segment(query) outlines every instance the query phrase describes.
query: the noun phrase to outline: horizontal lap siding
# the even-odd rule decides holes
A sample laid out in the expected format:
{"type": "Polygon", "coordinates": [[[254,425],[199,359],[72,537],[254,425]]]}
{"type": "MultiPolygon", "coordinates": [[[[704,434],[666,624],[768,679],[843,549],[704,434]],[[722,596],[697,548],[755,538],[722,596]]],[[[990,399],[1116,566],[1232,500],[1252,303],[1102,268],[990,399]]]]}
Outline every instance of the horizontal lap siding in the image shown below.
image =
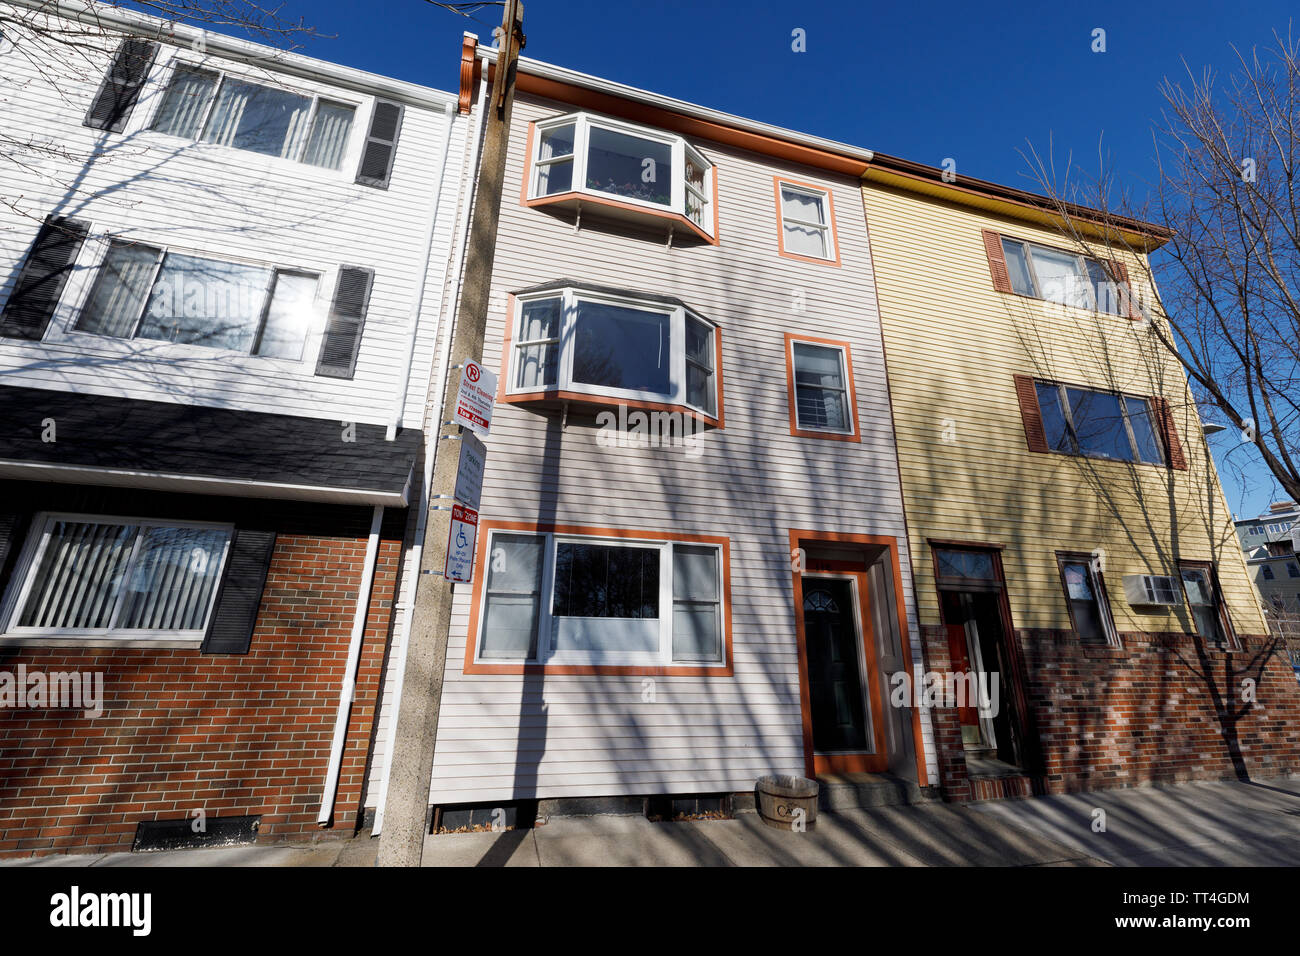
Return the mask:
{"type": "MultiPolygon", "coordinates": [[[[213,350],[81,335],[54,341],[57,325],[71,326],[93,280],[96,244],[86,244],[44,343],[0,339],[0,375],[12,384],[364,422],[388,422],[397,404],[411,312],[425,252],[424,235],[437,189],[447,125],[446,115],[436,109],[407,105],[392,183],[387,192],[353,183],[371,96],[290,78],[286,85],[359,102],[348,154],[338,172],[166,136],[147,130],[160,102],[173,49],[164,44],[124,134],[104,134],[80,125],[109,59],[107,52],[55,87],[33,70],[0,93],[0,122],[8,135],[55,143],[67,156],[34,154],[29,164],[0,161],[0,194],[17,198],[16,209],[0,203],[0,307],[9,295],[16,270],[45,215],[53,211],[91,221],[94,229],[198,253],[322,271],[317,324],[300,366],[213,350]],[[321,331],[340,264],[370,267],[377,273],[354,380],[315,377],[321,331]]],[[[432,327],[441,309],[441,289],[458,183],[448,183],[432,253],[420,346],[431,352],[432,327]]],[[[424,355],[416,372],[427,380],[431,358],[424,355]]],[[[20,68],[14,57],[8,57],[2,75],[20,68]]],[[[272,80],[264,71],[252,71],[250,79],[272,80]]],[[[454,139],[467,124],[460,119],[454,139]]]]}
{"type": "MultiPolygon", "coordinates": [[[[1060,246],[1068,243],[1049,230],[869,184],[865,198],[878,281],[908,519],[918,563],[918,599],[924,624],[940,622],[927,537],[1001,543],[1013,618],[1017,628],[1070,628],[1054,551],[1104,549],[1111,605],[1119,631],[1184,631],[1186,611],[1132,609],[1123,598],[1122,575],[1140,573],[1174,574],[1176,559],[1215,559],[1236,629],[1258,634],[1263,628],[1232,523],[1181,369],[1129,319],[1072,309],[1052,310],[1039,301],[994,291],[980,230],[984,229],[1060,246]],[[1013,377],[1016,373],[1143,395],[1163,395],[1169,400],[1189,469],[1182,471],[1028,451],[1013,377]],[[955,430],[955,441],[943,440],[948,421],[955,430]]],[[[1135,284],[1145,283],[1141,262],[1129,256],[1128,272],[1135,284]]]]}
{"type": "Polygon", "coordinates": [[[722,326],[725,428],[699,435],[701,455],[691,460],[682,448],[601,448],[594,429],[573,419],[561,430],[558,414],[498,404],[492,426],[481,518],[728,536],[730,542],[734,677],[656,677],[654,703],[643,703],[640,676],[463,675],[471,588],[457,587],[434,775],[433,802],[448,803],[536,796],[580,796],[749,789],[763,772],[804,772],[788,537],[791,527],[898,537],[905,588],[910,584],[867,241],[856,182],[706,142],[694,142],[719,168],[720,246],[665,242],[614,223],[597,223],[586,209],[582,226],[519,203],[528,121],[567,111],[568,107],[524,97],[516,101],[484,355],[486,365],[499,369],[508,293],[560,277],[677,297],[722,326]],[[790,331],[851,342],[862,443],[793,438],[789,433],[784,334],[790,331]],[[843,269],[779,257],[772,179],[775,174],[833,189],[843,269]],[[790,309],[797,290],[807,303],[803,315],[790,309]]]}

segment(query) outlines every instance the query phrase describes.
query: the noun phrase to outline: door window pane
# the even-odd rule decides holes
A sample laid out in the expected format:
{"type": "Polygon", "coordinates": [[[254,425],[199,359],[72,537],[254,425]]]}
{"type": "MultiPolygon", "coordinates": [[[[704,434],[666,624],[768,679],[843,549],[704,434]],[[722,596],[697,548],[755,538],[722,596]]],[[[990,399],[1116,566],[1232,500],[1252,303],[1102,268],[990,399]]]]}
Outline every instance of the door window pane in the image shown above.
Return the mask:
{"type": "Polygon", "coordinates": [[[153,247],[113,240],[97,276],[87,303],[78,318],[75,327],[79,331],[122,337],[130,337],[149,297],[149,291],[161,251],[153,247]]]}
{"type": "Polygon", "coordinates": [[[992,556],[989,552],[940,549],[935,551],[939,577],[953,577],[986,580],[996,580],[996,571],[992,556]]]}
{"type": "Polygon", "coordinates": [[[632,198],[669,207],[672,201],[672,146],[668,144],[592,125],[588,138],[586,181],[587,188],[626,198],[632,198]]]}
{"type": "Polygon", "coordinates": [[[165,258],[136,337],[222,348],[247,352],[252,348],[272,272],[266,268],[170,253],[165,258]]]}
{"type": "Polygon", "coordinates": [[[852,430],[847,401],[842,354],[840,349],[799,342],[793,342],[793,353],[797,423],[799,427],[817,430],[848,432],[852,430]]]}
{"type": "Polygon", "coordinates": [[[577,307],[573,362],[573,380],[584,384],[670,395],[672,391],[670,376],[672,350],[670,316],[662,313],[580,300],[577,307]]]}
{"type": "Polygon", "coordinates": [[[540,535],[512,534],[494,534],[491,539],[492,544],[487,563],[488,569],[480,657],[486,659],[527,660],[535,658],[543,571],[545,537],[540,535]]]}
{"type": "Polygon", "coordinates": [[[275,275],[271,297],[256,354],[295,360],[301,359],[306,338],[314,319],[318,277],[314,275],[279,271],[275,275]]]}

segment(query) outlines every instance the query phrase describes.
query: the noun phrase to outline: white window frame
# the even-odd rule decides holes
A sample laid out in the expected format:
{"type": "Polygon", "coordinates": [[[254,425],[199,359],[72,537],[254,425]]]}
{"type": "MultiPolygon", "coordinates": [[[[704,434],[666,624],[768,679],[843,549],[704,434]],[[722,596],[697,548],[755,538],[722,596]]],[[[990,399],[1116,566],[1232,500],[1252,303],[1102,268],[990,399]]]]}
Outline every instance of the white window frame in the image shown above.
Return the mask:
{"type": "Polygon", "coordinates": [[[586,112],[575,112],[536,122],[534,141],[529,159],[527,196],[531,201],[573,194],[584,195],[660,212],[674,213],[685,218],[711,238],[715,236],[713,220],[716,173],[716,165],[708,161],[700,151],[680,136],[586,112]],[[586,185],[590,132],[593,127],[641,138],[670,147],[673,176],[670,186],[670,203],[666,205],[591,188],[586,185]],[[568,159],[564,157],[540,158],[543,134],[553,128],[574,125],[573,173],[570,188],[563,192],[547,194],[540,193],[538,172],[542,168],[568,159]],[[705,173],[702,192],[687,185],[684,166],[689,154],[693,161],[704,167],[705,173]],[[688,194],[701,202],[701,221],[697,222],[688,215],[686,201],[688,194]]]}
{"type": "Polygon", "coordinates": [[[1101,260],[1075,252],[1003,235],[999,238],[1004,242],[1016,244],[1024,248],[1030,281],[1033,288],[1032,297],[1066,307],[1081,308],[1107,315],[1123,316],[1123,294],[1118,283],[1111,278],[1101,260]],[[1081,281],[1087,298],[1087,305],[1073,306],[1046,297],[1043,292],[1033,255],[1035,248],[1074,258],[1076,265],[1075,281],[1081,281]],[[1087,265],[1088,261],[1095,263],[1100,267],[1108,282],[1114,285],[1116,294],[1112,302],[1115,311],[1100,309],[1087,265]]]}
{"type": "Polygon", "coordinates": [[[706,318],[683,306],[609,292],[593,291],[577,287],[566,287],[516,296],[508,365],[507,395],[555,391],[564,391],[599,397],[677,406],[694,411],[711,420],[720,419],[718,327],[706,318]],[[670,316],[670,336],[673,346],[669,369],[670,394],[640,390],[609,387],[573,381],[573,355],[576,344],[575,334],[579,301],[629,308],[670,316]],[[715,413],[687,402],[686,375],[686,323],[688,315],[710,329],[713,354],[713,386],[715,413]],[[555,385],[517,386],[519,354],[528,346],[558,343],[559,359],[555,385]],[[522,340],[524,304],[548,299],[561,299],[559,336],[537,340],[522,340]]]}
{"type": "Polygon", "coordinates": [[[493,528],[488,533],[483,583],[477,606],[477,633],[473,635],[475,664],[493,665],[694,667],[721,670],[727,667],[727,637],[729,596],[726,589],[723,545],[712,541],[673,540],[650,537],[611,537],[560,532],[547,532],[493,528]],[[570,543],[658,550],[660,554],[658,651],[654,654],[595,651],[556,650],[553,638],[554,579],[558,548],[561,543],[570,543]],[[536,656],[532,658],[482,657],[488,595],[487,579],[495,539],[499,535],[543,538],[543,568],[540,588],[536,656]],[[676,545],[714,549],[716,556],[720,659],[716,661],[675,661],[672,656],[673,588],[673,550],[676,545]]]}
{"type": "Polygon", "coordinates": [[[786,255],[834,263],[837,259],[837,240],[829,190],[777,179],[777,195],[780,206],[779,213],[781,235],[780,239],[782,252],[786,255]],[[810,256],[790,250],[786,243],[786,223],[791,223],[802,227],[817,229],[822,232],[825,252],[825,256],[810,256]],[[788,189],[805,196],[817,199],[821,207],[825,222],[819,223],[786,214],[784,191],[788,189]]]}
{"type": "MultiPolygon", "coordinates": [[[[93,252],[93,261],[81,276],[75,276],[65,291],[51,326],[59,338],[75,341],[80,338],[100,343],[112,342],[134,347],[144,344],[151,349],[175,350],[180,355],[208,358],[219,355],[250,359],[260,363],[276,363],[289,370],[314,369],[328,315],[327,296],[334,292],[328,276],[330,269],[322,265],[306,266],[268,262],[201,247],[178,246],[146,236],[130,237],[98,231],[87,238],[86,244],[93,252]],[[305,336],[302,356],[298,359],[235,350],[219,346],[110,335],[76,328],[84,311],[88,308],[95,285],[104,268],[114,240],[155,248],[161,251],[149,283],[152,289],[168,255],[175,254],[270,270],[272,277],[264,293],[257,335],[263,334],[275,274],[282,273],[314,276],[318,280],[312,315],[305,336]]],[[[142,311],[133,330],[137,329],[144,315],[142,311]]],[[[46,341],[55,336],[47,332],[46,341]]]]}
{"type": "Polygon", "coordinates": [[[254,75],[179,54],[172,57],[154,97],[155,102],[148,111],[141,131],[169,140],[234,151],[272,163],[290,163],[297,167],[305,167],[326,175],[353,178],[348,171],[355,168],[365,138],[358,136],[357,130],[362,124],[363,101],[348,95],[342,90],[321,91],[304,86],[286,84],[265,74],[254,75]],[[309,114],[291,156],[275,156],[250,150],[208,142],[203,139],[212,111],[227,77],[237,81],[269,88],[311,99],[309,114]],[[216,74],[218,79],[203,110],[196,138],[179,137],[154,128],[154,124],[174,80],[177,70],[182,68],[216,74]],[[352,108],[353,122],[337,169],[306,163],[303,159],[322,101],[352,108]]]}
{"type": "MultiPolygon", "coordinates": [[[[832,435],[852,436],[857,434],[858,424],[856,416],[856,399],[845,346],[841,344],[824,342],[792,336],[789,341],[789,353],[788,357],[795,417],[795,426],[797,430],[832,435]],[[794,345],[801,344],[838,351],[849,428],[841,430],[805,425],[799,418],[797,368],[794,345]]],[[[821,389],[826,386],[814,386],[821,389]]]]}
{"type": "MultiPolygon", "coordinates": [[[[130,643],[162,640],[201,643],[205,637],[220,590],[220,584],[225,571],[235,526],[229,523],[143,518],[134,516],[104,515],[59,512],[39,512],[34,516],[8,588],[0,605],[0,633],[6,637],[51,639],[61,641],[93,640],[106,638],[130,643]],[[228,536],[216,572],[216,580],[201,627],[194,629],[116,629],[112,627],[90,629],[23,627],[15,624],[34,583],[34,575],[45,552],[53,525],[58,522],[77,522],[138,527],[189,528],[228,531],[228,536]]],[[[137,533],[126,568],[134,567],[143,535],[137,533]]],[[[113,618],[121,611],[120,603],[113,618]]]]}

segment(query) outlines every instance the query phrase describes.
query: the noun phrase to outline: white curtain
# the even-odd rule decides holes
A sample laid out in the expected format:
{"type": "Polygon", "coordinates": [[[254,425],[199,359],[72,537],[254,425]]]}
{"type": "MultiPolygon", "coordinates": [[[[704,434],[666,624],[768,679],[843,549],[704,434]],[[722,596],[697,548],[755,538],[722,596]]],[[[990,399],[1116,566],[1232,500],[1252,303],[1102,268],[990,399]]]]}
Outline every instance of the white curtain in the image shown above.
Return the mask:
{"type": "Polygon", "coordinates": [[[148,299],[152,280],[161,250],[152,247],[114,240],[96,278],[92,292],[76,323],[76,330],[120,337],[130,337],[148,299]]]}
{"type": "Polygon", "coordinates": [[[232,79],[227,76],[222,83],[208,120],[203,139],[208,142],[285,158],[293,158],[310,113],[311,98],[274,88],[232,79]]]}
{"type": "Polygon", "coordinates": [[[329,169],[338,169],[341,165],[353,121],[354,109],[350,106],[320,101],[307,147],[302,162],[329,169]]]}
{"type": "Polygon", "coordinates": [[[153,129],[168,134],[191,139],[197,139],[202,118],[218,79],[217,74],[187,67],[177,67],[153,124],[153,129]]]}

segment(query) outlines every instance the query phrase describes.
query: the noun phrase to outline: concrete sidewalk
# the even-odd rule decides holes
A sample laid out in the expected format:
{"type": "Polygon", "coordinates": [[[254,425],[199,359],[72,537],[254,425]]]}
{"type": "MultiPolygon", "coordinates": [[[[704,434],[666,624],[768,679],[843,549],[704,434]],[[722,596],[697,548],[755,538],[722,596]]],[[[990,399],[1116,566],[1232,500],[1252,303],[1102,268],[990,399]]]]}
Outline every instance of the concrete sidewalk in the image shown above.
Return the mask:
{"type": "Polygon", "coordinates": [[[1115,866],[1300,866],[1300,777],[1291,776],[1246,782],[1196,783],[1156,787],[1093,791],[1062,796],[976,804],[972,808],[982,817],[996,819],[1115,866]],[[1095,832],[1092,824],[1104,812],[1105,831],[1095,832]]]}
{"type": "MultiPolygon", "coordinates": [[[[429,866],[1112,866],[1300,865],[1300,776],[1240,783],[1211,783],[1117,790],[961,806],[935,803],[821,814],[815,828],[800,834],[766,827],[755,813],[741,813],[734,820],[654,823],[638,816],[559,817],[531,830],[427,836],[423,861],[429,866]],[[1092,830],[1097,810],[1105,811],[1105,831],[1092,830]]],[[[378,840],[362,838],[304,846],[247,846],[216,849],[64,856],[0,861],[2,867],[43,866],[101,867],[240,866],[315,867],[374,866],[378,840]]]]}

